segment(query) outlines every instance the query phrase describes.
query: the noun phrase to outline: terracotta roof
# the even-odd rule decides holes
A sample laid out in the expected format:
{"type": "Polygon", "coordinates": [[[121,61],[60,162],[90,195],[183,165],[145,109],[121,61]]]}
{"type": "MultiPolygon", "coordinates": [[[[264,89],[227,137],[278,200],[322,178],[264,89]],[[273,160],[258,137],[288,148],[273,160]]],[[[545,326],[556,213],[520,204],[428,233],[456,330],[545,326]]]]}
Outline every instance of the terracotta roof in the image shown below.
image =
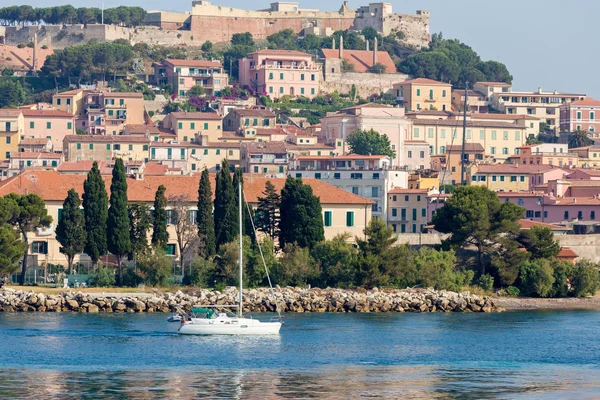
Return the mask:
{"type": "MultiPolygon", "coordinates": [[[[455,127],[459,130],[462,129],[462,118],[450,119],[419,119],[411,118],[413,125],[437,125],[442,126],[455,127]]],[[[518,129],[524,129],[526,128],[513,123],[501,122],[490,121],[476,120],[478,121],[467,120],[467,127],[476,127],[474,128],[483,127],[495,128],[518,129]]]]}
{"type": "Polygon", "coordinates": [[[19,144],[20,145],[26,145],[24,146],[31,145],[47,145],[50,140],[51,142],[51,139],[47,138],[25,138],[27,139],[22,139],[19,144]]]}
{"type": "Polygon", "coordinates": [[[504,82],[478,82],[475,84],[481,84],[487,86],[501,86],[506,87],[513,86],[509,84],[504,82]]]}
{"type": "MultiPolygon", "coordinates": [[[[51,170],[28,170],[17,176],[0,182],[0,195],[5,195],[11,193],[23,194],[27,192],[37,194],[46,201],[64,201],[69,190],[73,188],[81,195],[83,191],[83,183],[86,178],[86,174],[64,174],[51,170]]],[[[197,201],[200,174],[189,176],[148,176],[147,172],[143,180],[127,178],[129,202],[153,202],[158,186],[163,185],[167,188],[166,195],[175,194],[188,196],[193,202],[197,201]]],[[[358,204],[366,206],[375,203],[370,200],[353,194],[316,179],[303,179],[303,182],[311,186],[315,195],[320,198],[321,204],[358,204]]],[[[278,192],[284,187],[286,178],[275,178],[251,177],[246,175],[244,181],[244,189],[247,201],[253,204],[258,203],[258,197],[262,197],[266,182],[270,180],[278,192]]],[[[110,189],[111,175],[102,175],[108,192],[110,189]]],[[[215,174],[211,174],[211,185],[214,196],[215,180],[215,174]]]]}
{"type": "Polygon", "coordinates": [[[574,101],[570,103],[567,104],[570,106],[600,106],[600,101],[596,100],[592,98],[585,98],[585,99],[574,101]]]}
{"type": "Polygon", "coordinates": [[[46,152],[13,152],[10,156],[11,159],[45,159],[43,158],[52,159],[58,159],[63,158],[61,154],[46,152]]]}
{"type": "Polygon", "coordinates": [[[536,117],[528,115],[512,114],[508,114],[486,113],[473,113],[469,115],[473,119],[486,119],[509,120],[517,120],[521,119],[536,120],[541,119],[536,117]]]}
{"type": "MultiPolygon", "coordinates": [[[[576,169],[574,170],[573,170],[572,174],[576,172],[580,172],[590,176],[600,176],[600,170],[590,169],[576,169]]],[[[569,174],[568,176],[567,174],[567,179],[570,179],[571,174],[569,174]]]]}
{"type": "Polygon", "coordinates": [[[313,156],[297,156],[296,159],[299,160],[359,160],[374,160],[389,159],[389,157],[384,155],[363,155],[349,154],[351,155],[329,156],[331,155],[313,156]]]}
{"type": "Polygon", "coordinates": [[[84,91],[83,89],[74,89],[76,90],[71,90],[63,92],[53,95],[53,97],[71,97],[84,91]]]}
{"type": "Polygon", "coordinates": [[[567,206],[595,205],[597,206],[600,205],[600,198],[594,197],[564,197],[562,198],[556,198],[556,205],[567,206]]]}
{"type": "Polygon", "coordinates": [[[429,189],[411,189],[397,188],[393,188],[387,193],[392,194],[427,194],[428,190],[429,189]]]}
{"type": "Polygon", "coordinates": [[[556,231],[571,231],[571,229],[567,227],[559,226],[560,225],[551,224],[524,219],[520,219],[519,222],[521,229],[526,230],[532,229],[533,227],[548,228],[551,230],[556,231]]]}
{"type": "Polygon", "coordinates": [[[188,60],[170,59],[166,59],[162,62],[168,63],[174,66],[187,67],[191,67],[195,68],[199,67],[214,68],[218,68],[222,67],[222,63],[217,61],[199,60],[188,60]]]}
{"type": "Polygon", "coordinates": [[[254,117],[271,118],[275,118],[275,114],[272,111],[264,109],[235,109],[230,112],[232,113],[236,113],[238,116],[243,117],[254,117]]]}
{"type": "Polygon", "coordinates": [[[559,258],[575,258],[579,257],[577,253],[575,253],[572,249],[564,247],[559,251],[559,252],[556,257],[559,258]]]}
{"type": "Polygon", "coordinates": [[[511,164],[478,164],[477,167],[477,172],[474,174],[489,173],[521,174],[525,174],[542,173],[547,172],[557,168],[553,166],[549,165],[535,165],[525,164],[521,165],[511,164]]]}
{"type": "Polygon", "coordinates": [[[287,135],[287,133],[280,127],[278,126],[274,128],[256,128],[256,134],[259,135],[265,136],[278,135],[287,135]]]}
{"type": "Polygon", "coordinates": [[[318,142],[315,144],[296,144],[287,142],[286,146],[288,151],[303,151],[318,150],[335,151],[335,145],[329,145],[322,143],[318,142]]]}
{"type": "Polygon", "coordinates": [[[24,109],[21,110],[24,117],[39,117],[54,118],[52,117],[61,118],[74,118],[74,116],[67,112],[56,110],[38,110],[24,109]]]}
{"type": "Polygon", "coordinates": [[[366,108],[393,108],[393,106],[385,104],[371,103],[363,103],[365,104],[361,104],[341,109],[340,111],[350,110],[366,108]]]}
{"type": "Polygon", "coordinates": [[[246,143],[242,144],[242,148],[243,146],[249,154],[287,154],[286,143],[281,141],[273,141],[269,142],[256,142],[246,143]]]}
{"type": "Polygon", "coordinates": [[[157,162],[148,162],[150,163],[146,163],[144,170],[144,175],[147,176],[165,176],[167,171],[169,166],[161,164],[157,162]]]}
{"type": "MultiPolygon", "coordinates": [[[[87,173],[92,167],[94,161],[90,160],[82,160],[80,161],[64,162],[60,164],[57,170],[59,172],[78,172],[87,173]]],[[[99,169],[101,169],[102,161],[98,161],[99,169]]]]}
{"type": "Polygon", "coordinates": [[[312,57],[311,54],[299,51],[291,50],[280,50],[268,49],[264,49],[248,54],[259,54],[263,55],[265,54],[280,55],[301,56],[305,56],[312,57]]]}
{"type": "Polygon", "coordinates": [[[420,111],[416,111],[406,112],[405,115],[408,116],[417,116],[421,115],[440,116],[445,116],[447,117],[455,115],[453,112],[440,110],[418,110],[420,111]]]}
{"type": "MultiPolygon", "coordinates": [[[[354,66],[354,72],[364,73],[370,71],[374,64],[373,59],[374,51],[358,50],[351,50],[343,49],[343,58],[348,62],[354,66]]],[[[385,66],[385,73],[396,73],[397,70],[395,65],[389,54],[385,51],[377,51],[377,62],[385,66]]],[[[334,59],[339,58],[339,49],[321,49],[321,52],[324,58],[330,58],[334,59]]]]}
{"type": "Polygon", "coordinates": [[[121,135],[66,135],[63,141],[70,142],[81,142],[85,143],[94,142],[100,142],[104,143],[113,142],[124,142],[128,143],[132,142],[141,143],[150,143],[150,138],[143,136],[121,135]]]}
{"type": "MultiPolygon", "coordinates": [[[[484,147],[479,143],[465,143],[465,151],[470,152],[484,152],[484,147]]],[[[446,147],[446,152],[462,152],[462,145],[450,145],[446,147]]]]}
{"type": "Polygon", "coordinates": [[[17,117],[21,115],[23,110],[17,109],[0,109],[0,117],[17,117]]]}
{"type": "Polygon", "coordinates": [[[113,98],[111,97],[120,98],[138,98],[143,99],[143,95],[142,93],[130,92],[108,92],[104,93],[104,97],[106,97],[113,98]]]}
{"type": "Polygon", "coordinates": [[[130,134],[160,134],[160,130],[155,125],[139,124],[127,124],[129,125],[125,125],[124,129],[130,134]]]}
{"type": "Polygon", "coordinates": [[[408,80],[395,84],[394,86],[398,85],[398,86],[406,84],[411,84],[430,85],[438,85],[451,86],[451,84],[449,83],[434,80],[426,78],[416,78],[414,79],[408,80]]]}
{"type": "Polygon", "coordinates": [[[171,115],[177,119],[198,120],[222,120],[222,118],[219,114],[210,112],[173,112],[169,115],[171,115]]]}

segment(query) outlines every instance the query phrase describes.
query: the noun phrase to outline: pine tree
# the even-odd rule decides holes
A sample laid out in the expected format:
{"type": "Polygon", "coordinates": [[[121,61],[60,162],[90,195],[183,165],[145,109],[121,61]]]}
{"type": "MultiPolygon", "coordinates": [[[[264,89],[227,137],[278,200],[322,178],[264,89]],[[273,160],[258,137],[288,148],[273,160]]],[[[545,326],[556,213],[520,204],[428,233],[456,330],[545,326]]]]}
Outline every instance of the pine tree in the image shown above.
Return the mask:
{"type": "Polygon", "coordinates": [[[113,170],[110,191],[110,207],[108,211],[107,228],[107,240],[108,250],[117,257],[117,261],[119,269],[119,284],[121,287],[123,281],[122,264],[123,257],[130,253],[131,249],[130,232],[129,233],[130,225],[128,210],[127,189],[127,185],[124,165],[122,159],[117,158],[113,170]]]}
{"type": "Polygon", "coordinates": [[[80,208],[81,202],[78,193],[73,189],[69,189],[67,197],[63,203],[62,216],[58,223],[56,231],[56,238],[61,245],[60,252],[66,255],[68,264],[68,274],[72,274],[72,268],[75,255],[84,251],[87,235],[85,224],[85,218],[80,208]]]}
{"type": "Polygon", "coordinates": [[[238,234],[239,225],[238,208],[235,202],[236,197],[233,186],[231,175],[229,171],[229,166],[227,160],[223,160],[221,169],[217,175],[214,205],[214,219],[216,243],[217,252],[221,245],[233,241],[238,234]]]}
{"type": "Polygon", "coordinates": [[[97,162],[94,162],[92,168],[88,174],[84,185],[83,202],[85,225],[85,229],[87,233],[87,239],[84,251],[92,260],[95,264],[99,260],[100,256],[105,255],[107,251],[107,231],[108,205],[108,196],[106,190],[105,183],[101,176],[97,162]]]}
{"type": "Polygon", "coordinates": [[[152,245],[153,247],[166,251],[169,235],[167,231],[167,219],[168,217],[166,209],[167,204],[167,200],[165,195],[166,189],[164,185],[160,185],[155,195],[154,208],[152,215],[153,224],[152,245]]]}
{"type": "Polygon", "coordinates": [[[307,247],[311,248],[317,243],[324,240],[324,230],[322,214],[322,210],[319,198],[314,195],[311,187],[302,183],[302,179],[288,176],[284,187],[281,192],[280,221],[279,225],[280,229],[279,238],[280,248],[285,248],[285,244],[291,244],[296,243],[301,247],[307,247]]]}
{"type": "Polygon", "coordinates": [[[264,197],[258,197],[258,203],[256,224],[256,228],[264,233],[274,240],[279,235],[279,209],[281,201],[281,197],[277,192],[274,185],[269,181],[267,181],[263,193],[264,197]]]}
{"type": "Polygon", "coordinates": [[[27,246],[21,239],[18,232],[12,226],[7,223],[18,211],[18,205],[13,199],[0,197],[0,276],[7,276],[17,271],[19,267],[17,262],[23,255],[27,246]]]}
{"type": "Polygon", "coordinates": [[[200,246],[200,250],[206,258],[212,256],[216,253],[215,230],[213,215],[213,210],[212,193],[209,174],[208,170],[205,168],[202,173],[199,185],[198,196],[198,208],[197,217],[198,234],[201,242],[200,246]]]}

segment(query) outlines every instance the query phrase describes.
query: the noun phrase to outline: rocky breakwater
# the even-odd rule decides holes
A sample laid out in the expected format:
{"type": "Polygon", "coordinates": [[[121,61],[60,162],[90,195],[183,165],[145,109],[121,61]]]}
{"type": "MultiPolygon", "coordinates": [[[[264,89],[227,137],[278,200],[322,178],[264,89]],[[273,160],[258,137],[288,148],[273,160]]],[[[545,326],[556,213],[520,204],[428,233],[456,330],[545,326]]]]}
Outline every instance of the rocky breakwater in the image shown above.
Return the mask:
{"type": "MultiPolygon", "coordinates": [[[[496,312],[504,310],[495,305],[491,298],[471,294],[467,292],[460,293],[427,289],[385,290],[374,289],[369,291],[362,290],[287,288],[277,289],[272,293],[266,288],[244,290],[244,310],[248,312],[274,312],[278,307],[281,312],[496,312]]],[[[228,305],[235,304],[237,300],[237,289],[229,288],[222,292],[200,289],[184,293],[180,291],[173,293],[98,293],[64,292],[60,294],[45,294],[29,291],[6,289],[0,292],[0,311],[9,312],[57,312],[64,311],[87,312],[171,312],[181,309],[187,310],[207,305],[228,305]]]]}

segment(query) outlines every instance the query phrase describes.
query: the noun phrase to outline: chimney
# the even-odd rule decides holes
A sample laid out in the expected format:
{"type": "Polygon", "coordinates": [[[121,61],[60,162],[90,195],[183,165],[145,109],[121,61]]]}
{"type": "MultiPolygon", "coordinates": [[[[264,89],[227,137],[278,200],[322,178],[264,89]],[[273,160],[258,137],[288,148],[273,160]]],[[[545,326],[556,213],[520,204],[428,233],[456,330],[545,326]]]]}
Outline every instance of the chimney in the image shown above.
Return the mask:
{"type": "Polygon", "coordinates": [[[38,41],[38,37],[37,32],[34,33],[33,44],[33,54],[32,59],[33,57],[32,66],[32,72],[34,76],[36,75],[37,67],[37,55],[38,41]]]}
{"type": "Polygon", "coordinates": [[[343,59],[343,49],[344,51],[343,42],[343,36],[340,35],[339,53],[339,58],[342,59],[343,59]]]}
{"type": "Polygon", "coordinates": [[[542,94],[543,92],[542,87],[538,87],[538,94],[542,94]]]}
{"type": "Polygon", "coordinates": [[[377,37],[374,38],[373,53],[373,65],[374,65],[378,62],[377,58],[378,46],[378,42],[377,37]]]}
{"type": "Polygon", "coordinates": [[[332,37],[332,49],[335,49],[336,47],[335,37],[332,37]]]}
{"type": "Polygon", "coordinates": [[[369,42],[370,41],[366,40],[366,51],[369,51],[369,42]]]}

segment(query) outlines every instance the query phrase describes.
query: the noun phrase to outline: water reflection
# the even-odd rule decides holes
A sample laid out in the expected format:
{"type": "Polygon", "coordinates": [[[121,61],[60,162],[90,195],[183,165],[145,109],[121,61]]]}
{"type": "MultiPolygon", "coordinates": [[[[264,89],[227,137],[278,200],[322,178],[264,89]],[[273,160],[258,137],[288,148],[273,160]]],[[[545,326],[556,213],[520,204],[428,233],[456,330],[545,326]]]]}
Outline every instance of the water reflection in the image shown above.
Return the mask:
{"type": "Polygon", "coordinates": [[[533,365],[527,368],[457,368],[421,366],[401,367],[362,367],[354,366],[306,371],[224,370],[210,370],[198,369],[190,370],[164,369],[132,371],[62,372],[40,370],[20,371],[11,369],[0,371],[0,398],[22,399],[35,397],[47,399],[110,398],[150,399],[159,397],[168,399],[223,398],[249,399],[280,398],[315,398],[324,399],[364,397],[430,399],[434,398],[491,399],[534,398],[590,398],[600,383],[598,370],[562,369],[548,368],[541,365],[533,365]]]}

